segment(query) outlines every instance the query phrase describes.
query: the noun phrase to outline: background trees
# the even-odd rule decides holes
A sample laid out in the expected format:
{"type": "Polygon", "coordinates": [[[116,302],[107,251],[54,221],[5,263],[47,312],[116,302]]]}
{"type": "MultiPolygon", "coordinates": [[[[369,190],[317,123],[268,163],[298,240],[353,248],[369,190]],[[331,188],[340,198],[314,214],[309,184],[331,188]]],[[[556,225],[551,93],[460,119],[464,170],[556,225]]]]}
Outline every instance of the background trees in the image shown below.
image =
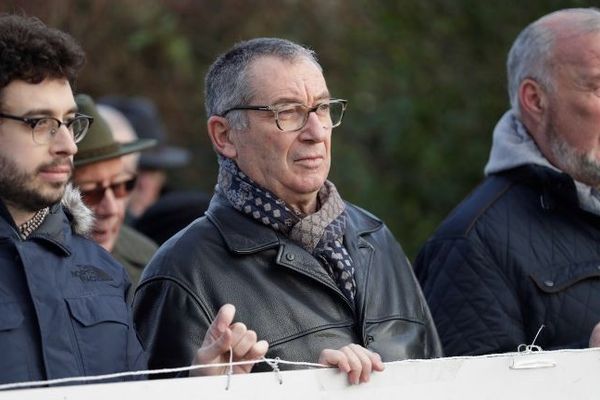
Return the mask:
{"type": "Polygon", "coordinates": [[[39,17],[49,25],[68,31],[80,41],[88,53],[88,63],[76,89],[98,96],[112,93],[148,96],[156,102],[161,111],[173,142],[190,148],[194,154],[193,166],[170,176],[175,186],[200,188],[212,193],[216,174],[215,157],[206,135],[203,99],[203,76],[213,59],[237,41],[258,36],[284,37],[307,45],[318,52],[332,95],[350,100],[345,122],[334,131],[334,159],[331,177],[345,198],[373,212],[385,220],[412,260],[421,245],[445,216],[479,181],[488,156],[493,126],[508,106],[505,81],[505,58],[512,41],[524,26],[545,13],[561,8],[591,6],[589,2],[574,0],[530,0],[526,2],[462,0],[412,0],[380,1],[358,0],[58,0],[3,0],[0,11],[17,12],[39,17]]]}

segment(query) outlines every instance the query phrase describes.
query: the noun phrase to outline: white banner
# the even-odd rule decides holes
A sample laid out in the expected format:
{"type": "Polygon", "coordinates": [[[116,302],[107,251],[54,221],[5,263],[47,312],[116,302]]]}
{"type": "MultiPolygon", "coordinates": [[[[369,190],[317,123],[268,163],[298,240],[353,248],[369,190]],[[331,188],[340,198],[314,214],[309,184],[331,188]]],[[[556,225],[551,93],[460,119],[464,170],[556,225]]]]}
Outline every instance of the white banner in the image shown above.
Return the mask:
{"type": "Polygon", "coordinates": [[[23,389],[0,392],[0,400],[91,400],[142,399],[146,400],[261,399],[338,399],[342,400],[361,399],[375,400],[392,399],[447,399],[451,400],[488,399],[510,400],[519,399],[569,400],[584,399],[600,399],[600,349],[590,349],[508,354],[473,357],[459,357],[430,360],[410,360],[386,364],[385,371],[373,374],[370,383],[348,386],[346,376],[333,369],[311,369],[298,371],[270,372],[232,376],[227,390],[227,376],[156,380],[136,382],[96,384],[34,389],[23,389]]]}

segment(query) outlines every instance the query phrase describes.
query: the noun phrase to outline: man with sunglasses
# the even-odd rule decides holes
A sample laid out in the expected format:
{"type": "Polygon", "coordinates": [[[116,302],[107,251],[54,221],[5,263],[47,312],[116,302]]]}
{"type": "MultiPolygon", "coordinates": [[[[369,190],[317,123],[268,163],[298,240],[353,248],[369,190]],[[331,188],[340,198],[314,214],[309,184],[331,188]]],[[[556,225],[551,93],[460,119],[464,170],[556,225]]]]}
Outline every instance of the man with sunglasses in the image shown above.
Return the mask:
{"type": "MultiPolygon", "coordinates": [[[[138,340],[125,298],[130,284],[124,270],[102,247],[85,237],[91,228],[92,215],[82,202],[78,192],[69,186],[77,144],[86,136],[93,118],[79,113],[72,91],[72,85],[85,59],[82,49],[68,34],[47,27],[38,19],[0,14],[0,160],[0,326],[0,384],[95,375],[147,369],[146,356],[138,340]]],[[[232,324],[235,308],[226,304],[218,313],[200,348],[194,349],[189,358],[199,365],[225,361],[230,348],[246,360],[256,359],[266,352],[266,342],[256,340],[256,334],[240,324],[232,324]]],[[[195,374],[221,374],[222,368],[196,370],[195,374]]],[[[251,366],[242,366],[238,370],[245,373],[251,366]]],[[[127,189],[115,184],[114,192],[127,189]]]]}
{"type": "Polygon", "coordinates": [[[93,211],[95,219],[91,237],[109,252],[125,267],[135,288],[143,269],[157,249],[156,245],[147,237],[123,224],[128,197],[135,185],[136,179],[135,172],[126,167],[125,156],[151,148],[157,144],[155,139],[137,139],[124,143],[117,142],[108,123],[99,113],[92,99],[88,95],[78,94],[75,99],[79,110],[94,117],[94,123],[89,133],[78,145],[79,150],[74,159],[74,182],[81,192],[84,203],[93,211]]]}
{"type": "MultiPolygon", "coordinates": [[[[426,304],[404,253],[386,226],[376,217],[342,200],[334,185],[327,178],[330,167],[332,130],[341,124],[347,101],[331,98],[321,68],[313,52],[288,40],[260,38],[238,44],[214,61],[206,77],[205,99],[208,117],[208,134],[217,153],[220,167],[216,190],[206,214],[164,244],[147,267],[134,299],[134,316],[152,367],[171,367],[186,361],[191,349],[195,348],[221,305],[230,302],[237,307],[239,320],[247,324],[270,343],[269,357],[279,357],[284,360],[318,362],[337,367],[348,375],[349,383],[367,382],[371,372],[383,370],[382,361],[435,357],[441,354],[440,343],[426,304]],[[172,337],[184,339],[174,344],[172,337]]],[[[269,369],[268,365],[257,365],[256,369],[269,369]]]]}

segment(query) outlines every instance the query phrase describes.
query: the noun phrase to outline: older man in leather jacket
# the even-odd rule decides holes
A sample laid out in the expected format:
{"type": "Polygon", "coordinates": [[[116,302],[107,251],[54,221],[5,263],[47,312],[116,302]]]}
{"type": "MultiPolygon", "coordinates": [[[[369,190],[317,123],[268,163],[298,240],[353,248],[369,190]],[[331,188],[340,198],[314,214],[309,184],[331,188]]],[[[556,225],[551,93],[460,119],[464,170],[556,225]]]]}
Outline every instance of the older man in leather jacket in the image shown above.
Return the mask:
{"type": "Polygon", "coordinates": [[[373,370],[383,370],[383,361],[441,356],[440,344],[425,301],[404,253],[386,226],[375,216],[342,200],[334,185],[326,179],[330,170],[332,129],[340,125],[347,101],[331,98],[321,68],[312,51],[286,40],[259,38],[238,44],[216,60],[206,76],[206,101],[209,136],[218,155],[220,167],[216,192],[205,215],[163,245],[145,271],[134,299],[135,320],[150,357],[151,367],[170,367],[188,364],[190,349],[196,347],[221,304],[230,302],[237,307],[239,318],[270,344],[268,356],[295,361],[319,362],[337,367],[346,372],[351,383],[366,382],[373,370]],[[174,344],[172,337],[183,339],[174,344]]]}

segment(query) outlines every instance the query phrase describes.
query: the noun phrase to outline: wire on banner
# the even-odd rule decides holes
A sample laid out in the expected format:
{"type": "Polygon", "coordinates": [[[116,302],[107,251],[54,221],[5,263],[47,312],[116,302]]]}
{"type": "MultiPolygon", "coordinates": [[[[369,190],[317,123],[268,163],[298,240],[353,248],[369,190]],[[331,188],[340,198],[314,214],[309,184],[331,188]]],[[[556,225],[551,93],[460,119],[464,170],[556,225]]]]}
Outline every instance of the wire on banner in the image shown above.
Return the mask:
{"type": "Polygon", "coordinates": [[[233,373],[233,351],[232,347],[229,347],[229,366],[227,372],[227,381],[225,390],[229,390],[231,379],[231,377],[233,373]]]}
{"type": "Polygon", "coordinates": [[[228,367],[228,377],[226,391],[230,386],[230,381],[234,366],[254,364],[264,362],[271,366],[277,375],[280,384],[283,383],[278,365],[282,364],[309,367],[322,368],[330,368],[330,366],[316,363],[282,360],[278,358],[264,358],[257,360],[233,361],[231,356],[230,361],[226,363],[204,364],[182,367],[146,370],[131,371],[100,375],[72,377],[47,380],[38,381],[20,382],[5,384],[0,385],[0,391],[7,390],[38,387],[56,385],[100,381],[129,377],[138,376],[156,375],[160,374],[184,372],[198,369],[211,368],[228,367]]]}
{"type": "Polygon", "coordinates": [[[278,364],[281,358],[277,357],[276,358],[274,362],[267,359],[263,357],[262,360],[270,366],[276,374],[280,385],[283,384],[283,381],[278,364]]]}
{"type": "Polygon", "coordinates": [[[553,360],[541,358],[523,358],[524,355],[529,355],[544,350],[539,346],[535,344],[535,343],[542,330],[546,327],[542,324],[536,334],[531,344],[530,345],[520,344],[517,349],[519,354],[513,358],[512,362],[509,368],[516,370],[527,369],[550,368],[556,366],[556,362],[553,360]]]}

